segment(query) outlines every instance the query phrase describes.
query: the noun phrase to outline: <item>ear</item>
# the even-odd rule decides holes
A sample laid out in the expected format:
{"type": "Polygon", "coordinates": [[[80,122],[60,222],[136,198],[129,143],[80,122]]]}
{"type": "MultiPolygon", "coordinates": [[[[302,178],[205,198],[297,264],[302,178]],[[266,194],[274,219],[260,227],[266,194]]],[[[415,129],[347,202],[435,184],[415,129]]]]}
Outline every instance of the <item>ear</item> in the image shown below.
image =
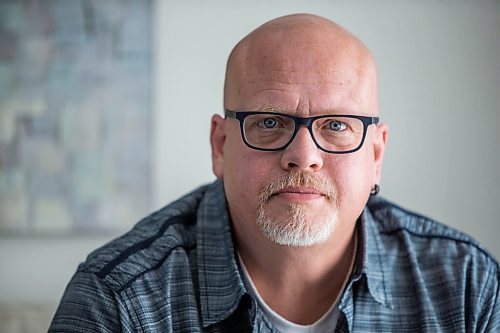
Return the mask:
{"type": "Polygon", "coordinates": [[[210,140],[212,155],[212,168],[213,172],[217,178],[223,178],[223,168],[224,148],[226,136],[225,129],[225,119],[220,116],[216,114],[212,116],[211,123],[210,140]]]}
{"type": "Polygon", "coordinates": [[[375,126],[373,142],[374,162],[374,184],[380,184],[381,174],[382,162],[387,140],[388,136],[388,126],[385,124],[379,124],[375,126]]]}

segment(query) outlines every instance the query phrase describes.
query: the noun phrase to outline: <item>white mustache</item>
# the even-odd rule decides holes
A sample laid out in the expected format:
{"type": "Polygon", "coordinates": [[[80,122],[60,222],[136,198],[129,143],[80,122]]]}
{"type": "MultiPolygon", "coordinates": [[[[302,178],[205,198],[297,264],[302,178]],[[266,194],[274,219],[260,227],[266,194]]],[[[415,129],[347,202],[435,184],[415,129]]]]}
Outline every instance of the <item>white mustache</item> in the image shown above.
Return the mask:
{"type": "Polygon", "coordinates": [[[324,180],[317,176],[299,171],[294,171],[278,177],[272,180],[265,186],[261,189],[259,196],[261,203],[266,203],[275,194],[289,187],[308,187],[313,188],[321,193],[330,201],[334,202],[336,201],[337,193],[335,187],[329,184],[324,180]]]}

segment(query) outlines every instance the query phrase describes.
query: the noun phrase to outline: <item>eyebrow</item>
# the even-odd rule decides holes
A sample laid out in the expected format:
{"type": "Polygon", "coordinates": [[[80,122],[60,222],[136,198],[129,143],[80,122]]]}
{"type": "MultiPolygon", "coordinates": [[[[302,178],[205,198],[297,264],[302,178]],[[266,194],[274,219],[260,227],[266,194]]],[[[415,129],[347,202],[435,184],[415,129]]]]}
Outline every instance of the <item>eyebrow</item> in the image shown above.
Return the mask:
{"type": "Polygon", "coordinates": [[[267,104],[262,107],[263,106],[258,106],[256,111],[265,111],[282,113],[286,113],[286,110],[276,105],[271,104],[267,104]]]}

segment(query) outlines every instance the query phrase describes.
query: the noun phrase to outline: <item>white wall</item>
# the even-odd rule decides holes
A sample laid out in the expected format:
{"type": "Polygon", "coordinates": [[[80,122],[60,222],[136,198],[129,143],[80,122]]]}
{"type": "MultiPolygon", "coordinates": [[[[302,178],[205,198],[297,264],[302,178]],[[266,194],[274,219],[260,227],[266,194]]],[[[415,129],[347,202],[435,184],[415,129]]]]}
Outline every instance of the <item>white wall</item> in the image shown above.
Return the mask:
{"type": "MultiPolygon", "coordinates": [[[[212,180],[208,139],[210,115],[222,110],[222,87],[226,57],[234,44],[256,26],[273,17],[295,12],[307,12],[319,14],[335,20],[362,39],[372,50],[379,64],[381,117],[390,127],[389,146],[386,155],[381,194],[409,208],[465,231],[481,241],[499,258],[500,244],[496,239],[500,233],[496,207],[500,198],[500,112],[498,108],[500,104],[500,77],[499,2],[494,0],[476,1],[457,0],[425,1],[350,1],[318,0],[314,1],[284,0],[223,1],[183,0],[167,1],[157,0],[155,12],[157,42],[155,105],[156,116],[155,207],[159,207],[200,184],[212,180]]],[[[91,250],[113,237],[96,238],[0,240],[0,302],[58,302],[67,282],[77,266],[91,250]]]]}
{"type": "Polygon", "coordinates": [[[106,242],[111,235],[107,237],[84,238],[72,236],[66,239],[1,239],[0,244],[0,262],[1,266],[0,285],[0,303],[13,302],[28,304],[35,304],[46,303],[53,304],[58,302],[66,285],[81,261],[85,260],[88,253],[106,242]]]}

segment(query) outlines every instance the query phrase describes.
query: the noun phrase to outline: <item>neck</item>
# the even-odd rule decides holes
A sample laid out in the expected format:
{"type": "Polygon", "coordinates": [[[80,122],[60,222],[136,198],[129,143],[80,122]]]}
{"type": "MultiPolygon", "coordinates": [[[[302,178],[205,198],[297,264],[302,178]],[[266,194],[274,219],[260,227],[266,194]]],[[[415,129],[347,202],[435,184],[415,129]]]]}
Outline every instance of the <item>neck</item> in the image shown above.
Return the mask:
{"type": "Polygon", "coordinates": [[[286,319],[295,323],[304,325],[311,324],[320,318],[338,298],[342,291],[344,283],[350,274],[355,253],[355,224],[340,224],[328,241],[317,245],[306,247],[295,247],[278,245],[264,238],[261,234],[252,239],[248,236],[242,237],[236,229],[237,248],[252,280],[257,290],[267,305],[277,313],[286,319]]]}

